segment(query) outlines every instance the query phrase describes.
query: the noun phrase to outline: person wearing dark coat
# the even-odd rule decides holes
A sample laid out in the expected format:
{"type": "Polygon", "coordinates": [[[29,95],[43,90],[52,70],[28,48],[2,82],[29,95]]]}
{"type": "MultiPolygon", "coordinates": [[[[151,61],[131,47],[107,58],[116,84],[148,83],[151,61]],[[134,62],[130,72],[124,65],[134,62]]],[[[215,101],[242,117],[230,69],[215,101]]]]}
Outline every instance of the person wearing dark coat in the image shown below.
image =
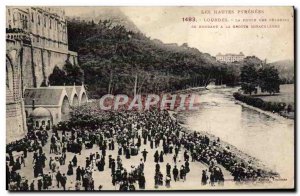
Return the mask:
{"type": "Polygon", "coordinates": [[[190,172],[189,163],[187,160],[185,163],[185,169],[186,173],[189,173],[190,172]]]}
{"type": "Polygon", "coordinates": [[[112,160],[112,155],[109,155],[109,168],[111,168],[111,164],[113,159],[112,160]]]}
{"type": "Polygon", "coordinates": [[[137,147],[139,148],[141,145],[141,138],[142,137],[138,136],[137,147]]]}
{"type": "Polygon", "coordinates": [[[154,145],[154,143],[152,139],[151,138],[150,145],[151,149],[153,149],[154,145]]]}
{"type": "Polygon", "coordinates": [[[33,167],[34,171],[32,172],[34,172],[34,176],[35,178],[38,177],[39,172],[38,165],[39,164],[35,164],[33,167]]]}
{"type": "Polygon", "coordinates": [[[111,174],[112,178],[112,183],[114,187],[117,179],[116,178],[116,173],[115,172],[111,174]]]}
{"type": "Polygon", "coordinates": [[[144,162],[146,162],[146,157],[147,159],[148,150],[147,152],[145,148],[142,152],[142,157],[143,155],[144,162]]]}
{"type": "Polygon", "coordinates": [[[88,168],[89,167],[91,162],[90,161],[88,157],[86,157],[86,168],[88,168]]]}
{"type": "Polygon", "coordinates": [[[64,173],[61,179],[61,184],[63,188],[63,190],[66,190],[66,186],[67,178],[65,175],[64,173]]]}
{"type": "Polygon", "coordinates": [[[145,177],[143,173],[139,176],[138,180],[139,188],[140,189],[145,189],[145,177]]]}
{"type": "MultiPolygon", "coordinates": [[[[11,151],[10,153],[9,151],[9,166],[13,166],[14,164],[14,158],[11,151]]],[[[34,161],[33,162],[34,164],[34,161]]]]}
{"type": "Polygon", "coordinates": [[[23,152],[24,158],[27,158],[27,148],[24,148],[23,152]]]}
{"type": "Polygon", "coordinates": [[[205,170],[202,170],[202,174],[201,183],[202,185],[206,185],[207,183],[208,177],[205,170]]]}
{"type": "Polygon", "coordinates": [[[175,155],[174,154],[173,159],[173,160],[176,165],[177,160],[177,156],[175,155]]]}
{"type": "Polygon", "coordinates": [[[116,149],[115,148],[115,144],[113,139],[111,143],[112,150],[116,149]]]}
{"type": "Polygon", "coordinates": [[[184,153],[184,161],[189,161],[189,156],[186,150],[184,153]]]}
{"type": "Polygon", "coordinates": [[[61,181],[62,176],[59,170],[56,175],[56,176],[57,185],[58,189],[61,181]]]}
{"type": "Polygon", "coordinates": [[[111,141],[109,141],[109,145],[107,146],[109,146],[109,150],[112,150],[112,145],[111,141]]]}
{"type": "Polygon", "coordinates": [[[94,154],[90,153],[89,159],[91,163],[92,162],[94,158],[94,154]]]}
{"type": "Polygon", "coordinates": [[[106,148],[104,146],[102,149],[102,156],[106,157],[104,156],[106,156],[106,148]]]}
{"type": "Polygon", "coordinates": [[[85,174],[85,170],[82,166],[81,171],[81,177],[83,180],[83,178],[85,174]]]}
{"type": "Polygon", "coordinates": [[[155,167],[156,168],[155,171],[156,173],[160,171],[160,166],[158,162],[155,167]]]}
{"type": "Polygon", "coordinates": [[[126,155],[126,159],[130,159],[131,155],[130,154],[130,150],[128,146],[126,149],[126,153],[125,151],[126,155]]]}
{"type": "Polygon", "coordinates": [[[116,163],[115,164],[115,159],[112,159],[111,166],[111,172],[112,174],[115,173],[116,163]]]}
{"type": "Polygon", "coordinates": [[[159,154],[157,150],[154,155],[154,162],[156,162],[156,164],[159,160],[159,154]]]}
{"type": "Polygon", "coordinates": [[[45,168],[47,158],[45,154],[46,153],[42,153],[41,155],[41,159],[43,168],[45,168]]]}
{"type": "Polygon", "coordinates": [[[34,191],[35,190],[34,181],[35,180],[33,180],[30,185],[30,191],[34,191]]]}
{"type": "Polygon", "coordinates": [[[178,179],[178,174],[179,172],[176,166],[176,164],[173,169],[173,176],[175,183],[178,179]]]}
{"type": "Polygon", "coordinates": [[[96,159],[100,159],[100,155],[97,151],[96,154],[96,159]]]}
{"type": "Polygon", "coordinates": [[[176,146],[175,149],[175,154],[177,158],[179,151],[179,150],[178,146],[176,146]]]}
{"type": "Polygon", "coordinates": [[[42,179],[39,179],[38,182],[38,190],[41,191],[42,190],[43,182],[42,184],[42,179]]]}
{"type": "Polygon", "coordinates": [[[166,171],[167,175],[171,175],[171,166],[168,162],[166,166],[166,171]]]}
{"type": "Polygon", "coordinates": [[[180,173],[180,179],[183,179],[184,182],[186,179],[186,171],[184,166],[181,166],[180,173]]]}
{"type": "Polygon", "coordinates": [[[104,157],[103,156],[98,164],[99,164],[98,167],[99,172],[100,171],[104,171],[105,161],[104,157]]]}
{"type": "Polygon", "coordinates": [[[67,175],[73,175],[73,166],[70,160],[68,167],[67,175]]]}
{"type": "Polygon", "coordinates": [[[75,154],[72,160],[73,166],[76,167],[77,165],[77,158],[75,154]]]}
{"type": "Polygon", "coordinates": [[[162,150],[159,157],[159,161],[162,162],[164,162],[163,156],[164,154],[162,150]]]}
{"type": "MultiPolygon", "coordinates": [[[[38,156],[37,152],[34,152],[33,157],[33,163],[37,161],[38,157],[38,156]]],[[[13,161],[13,159],[9,159],[12,161],[13,161]]]]}
{"type": "Polygon", "coordinates": [[[122,147],[119,147],[118,150],[118,154],[119,156],[122,155],[122,147]]]}
{"type": "Polygon", "coordinates": [[[81,181],[81,174],[82,172],[80,166],[78,166],[76,170],[76,181],[81,181]]]}

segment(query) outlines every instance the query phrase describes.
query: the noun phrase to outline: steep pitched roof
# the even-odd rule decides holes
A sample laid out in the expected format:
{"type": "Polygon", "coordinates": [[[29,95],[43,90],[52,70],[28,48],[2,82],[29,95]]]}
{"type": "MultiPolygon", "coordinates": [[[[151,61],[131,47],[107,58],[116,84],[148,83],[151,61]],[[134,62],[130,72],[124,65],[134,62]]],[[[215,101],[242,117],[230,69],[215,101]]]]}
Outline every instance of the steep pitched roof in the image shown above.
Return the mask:
{"type": "Polygon", "coordinates": [[[25,105],[32,105],[32,100],[34,99],[35,101],[35,105],[59,105],[60,99],[65,89],[64,87],[42,87],[40,88],[31,88],[25,89],[24,94],[24,99],[25,105]]]}
{"type": "MultiPolygon", "coordinates": [[[[65,86],[65,89],[68,97],[71,98],[72,96],[73,91],[74,87],[75,86],[65,86]]],[[[76,94],[76,91],[75,92],[76,94]]],[[[78,93],[77,92],[77,94],[78,94],[78,93]]]]}
{"type": "Polygon", "coordinates": [[[82,88],[82,86],[75,86],[76,91],[78,96],[79,96],[82,88]]]}

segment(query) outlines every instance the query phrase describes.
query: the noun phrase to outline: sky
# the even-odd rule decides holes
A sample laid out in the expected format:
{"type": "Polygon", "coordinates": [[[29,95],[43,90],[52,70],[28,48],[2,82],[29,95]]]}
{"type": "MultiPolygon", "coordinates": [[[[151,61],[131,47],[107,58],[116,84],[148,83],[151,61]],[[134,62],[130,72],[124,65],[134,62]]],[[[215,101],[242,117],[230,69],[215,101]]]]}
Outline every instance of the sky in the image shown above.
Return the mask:
{"type": "Polygon", "coordinates": [[[246,12],[249,7],[124,7],[115,8],[107,7],[105,8],[85,7],[66,8],[66,15],[74,15],[79,16],[88,12],[100,12],[106,9],[120,9],[145,35],[154,39],[158,39],[166,43],[176,43],[180,45],[187,42],[190,47],[194,47],[205,53],[208,53],[214,56],[218,53],[236,53],[243,52],[246,56],[250,56],[254,55],[269,62],[287,59],[294,59],[294,46],[293,9],[290,7],[250,7],[252,12],[258,10],[258,14],[246,12]],[[276,25],[277,28],[232,28],[233,25],[248,25],[248,27],[252,25],[276,25]],[[194,17],[198,22],[192,22],[182,21],[186,17],[194,17]],[[199,26],[215,26],[218,25],[218,28],[199,28],[199,26]],[[283,20],[285,21],[270,22],[269,19],[283,20]],[[268,21],[258,21],[265,18],[268,21]],[[225,25],[232,27],[225,29],[225,25]],[[213,20],[222,20],[220,21],[210,22],[213,20]],[[198,28],[191,28],[192,25],[198,28]],[[241,21],[236,22],[237,18],[241,21]],[[247,19],[248,22],[242,21],[247,19]],[[249,21],[255,19],[256,21],[249,21]],[[228,22],[223,22],[225,20],[228,22]]]}

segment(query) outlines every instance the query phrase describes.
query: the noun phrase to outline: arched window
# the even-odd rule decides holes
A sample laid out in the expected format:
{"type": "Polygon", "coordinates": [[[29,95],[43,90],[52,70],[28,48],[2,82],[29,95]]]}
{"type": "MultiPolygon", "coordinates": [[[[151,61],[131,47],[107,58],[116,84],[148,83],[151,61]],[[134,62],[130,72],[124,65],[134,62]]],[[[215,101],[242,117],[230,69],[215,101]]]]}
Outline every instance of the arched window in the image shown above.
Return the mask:
{"type": "Polygon", "coordinates": [[[86,93],[83,93],[81,99],[80,105],[85,104],[87,101],[87,97],[86,93]]]}
{"type": "Polygon", "coordinates": [[[16,19],[15,20],[15,15],[13,13],[13,25],[15,25],[16,19]]]}
{"type": "Polygon", "coordinates": [[[12,65],[9,59],[7,57],[6,59],[6,85],[7,89],[13,90],[13,70],[12,65]]]}
{"type": "Polygon", "coordinates": [[[27,21],[28,23],[27,18],[27,16],[23,17],[25,18],[24,22],[24,26],[26,30],[28,28],[27,21]]]}
{"type": "Polygon", "coordinates": [[[66,95],[63,100],[63,102],[61,108],[61,120],[64,121],[69,119],[70,106],[69,101],[66,95]]]}
{"type": "Polygon", "coordinates": [[[79,106],[79,100],[77,94],[75,94],[73,98],[72,105],[73,106],[79,106]]]}
{"type": "Polygon", "coordinates": [[[39,125],[39,122],[37,120],[36,122],[36,126],[38,129],[39,125]]]}

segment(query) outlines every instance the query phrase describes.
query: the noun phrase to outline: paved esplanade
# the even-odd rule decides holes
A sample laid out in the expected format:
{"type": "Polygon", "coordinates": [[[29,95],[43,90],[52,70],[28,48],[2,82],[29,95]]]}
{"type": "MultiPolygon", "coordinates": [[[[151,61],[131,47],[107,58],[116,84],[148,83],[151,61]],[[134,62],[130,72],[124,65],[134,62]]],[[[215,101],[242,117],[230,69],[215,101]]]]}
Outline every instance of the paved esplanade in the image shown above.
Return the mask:
{"type": "MultiPolygon", "coordinates": [[[[190,165],[190,172],[187,174],[185,183],[183,180],[175,182],[172,174],[171,187],[169,188],[165,187],[166,167],[167,162],[171,165],[171,174],[174,167],[173,154],[164,154],[164,162],[160,163],[160,170],[163,175],[163,185],[155,189],[154,182],[155,169],[154,154],[157,149],[159,152],[163,150],[161,143],[159,147],[151,149],[149,140],[145,146],[142,141],[138,156],[133,156],[129,159],[126,159],[124,154],[120,156],[122,160],[123,167],[129,172],[132,170],[132,164],[136,168],[140,163],[140,159],[142,159],[142,155],[141,151],[145,149],[148,151],[147,160],[144,164],[144,172],[146,181],[145,190],[180,189],[200,189],[223,188],[219,185],[215,185],[213,188],[210,184],[205,185],[201,185],[201,180],[202,170],[207,169],[208,171],[208,166],[199,162],[193,162],[189,161],[190,165]]],[[[117,141],[115,142],[116,146],[115,150],[107,150],[106,153],[105,166],[104,171],[99,172],[97,168],[94,164],[93,171],[93,177],[95,190],[98,190],[99,185],[103,186],[102,190],[119,190],[119,185],[113,186],[112,181],[111,172],[108,161],[108,156],[112,154],[112,158],[116,159],[118,155],[117,141]]],[[[75,153],[66,152],[66,158],[65,165],[59,165],[59,171],[66,174],[67,178],[66,190],[75,190],[76,174],[76,167],[73,167],[74,174],[70,176],[67,175],[69,161],[71,161],[75,153]]],[[[47,144],[42,148],[47,158],[44,170],[44,174],[51,172],[52,176],[52,185],[48,190],[64,190],[61,186],[57,189],[55,174],[50,171],[49,164],[50,157],[60,156],[61,155],[49,154],[50,150],[50,144],[51,130],[49,136],[47,144]]],[[[21,166],[20,175],[25,176],[28,180],[29,185],[34,178],[33,165],[33,152],[30,152],[25,160],[26,164],[26,167],[21,166]]],[[[76,154],[78,162],[76,166],[85,167],[86,157],[89,157],[90,153],[101,153],[98,146],[95,143],[92,149],[87,149],[83,148],[80,155],[76,154]]],[[[184,148],[181,146],[177,160],[177,168],[180,169],[181,165],[184,165],[184,148]]],[[[228,171],[226,171],[223,167],[219,165],[224,175],[225,180],[224,184],[233,183],[233,178],[228,171]]],[[[138,184],[134,183],[136,190],[138,190],[138,184]]],[[[35,180],[35,189],[37,189],[37,180],[35,180]]],[[[68,137],[72,134],[68,133],[68,137]]],[[[84,190],[83,186],[80,190],[84,190]]]]}

